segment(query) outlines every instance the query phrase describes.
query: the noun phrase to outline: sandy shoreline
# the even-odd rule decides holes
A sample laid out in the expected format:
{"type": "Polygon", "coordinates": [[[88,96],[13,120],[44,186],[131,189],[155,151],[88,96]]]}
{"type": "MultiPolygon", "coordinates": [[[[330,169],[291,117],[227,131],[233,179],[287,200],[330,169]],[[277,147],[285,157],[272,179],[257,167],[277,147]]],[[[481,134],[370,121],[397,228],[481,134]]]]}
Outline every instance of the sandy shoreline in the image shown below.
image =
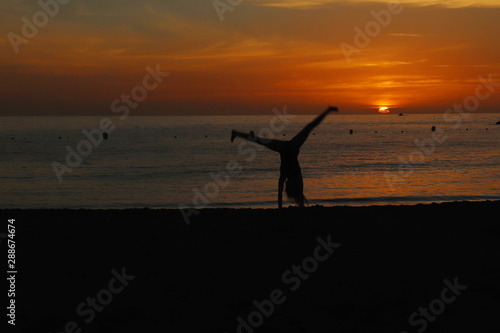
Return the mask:
{"type": "Polygon", "coordinates": [[[18,266],[17,289],[16,328],[26,332],[64,332],[66,328],[83,332],[141,332],[161,328],[178,332],[399,332],[414,332],[425,327],[425,332],[498,332],[500,325],[495,319],[500,309],[500,269],[497,262],[500,257],[498,210],[500,203],[486,201],[403,206],[289,208],[282,211],[272,209],[209,209],[201,211],[187,226],[178,210],[152,210],[148,209],[101,211],[83,210],[1,210],[2,220],[16,218],[16,258],[18,266]],[[419,313],[420,307],[429,308],[427,314],[419,313]],[[408,317],[417,312],[412,326],[408,317]],[[94,307],[88,301],[96,298],[94,307]]]}

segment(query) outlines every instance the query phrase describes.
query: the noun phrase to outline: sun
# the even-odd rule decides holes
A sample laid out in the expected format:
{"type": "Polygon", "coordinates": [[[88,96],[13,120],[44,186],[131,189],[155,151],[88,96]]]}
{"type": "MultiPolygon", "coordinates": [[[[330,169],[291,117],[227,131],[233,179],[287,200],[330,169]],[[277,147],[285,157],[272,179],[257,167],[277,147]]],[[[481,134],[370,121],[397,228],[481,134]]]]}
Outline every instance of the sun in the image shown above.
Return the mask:
{"type": "Polygon", "coordinates": [[[379,113],[389,113],[390,111],[388,107],[382,106],[384,107],[380,107],[379,109],[379,113]]]}

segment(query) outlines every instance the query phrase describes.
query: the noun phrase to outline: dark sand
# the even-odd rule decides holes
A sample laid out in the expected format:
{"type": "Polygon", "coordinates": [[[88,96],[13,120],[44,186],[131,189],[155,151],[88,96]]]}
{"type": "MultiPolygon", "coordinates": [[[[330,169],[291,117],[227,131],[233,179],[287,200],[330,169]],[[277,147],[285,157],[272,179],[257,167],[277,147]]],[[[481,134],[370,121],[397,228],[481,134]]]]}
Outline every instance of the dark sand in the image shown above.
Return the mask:
{"type": "MultiPolygon", "coordinates": [[[[244,318],[257,309],[251,302],[267,300],[274,289],[282,290],[282,301],[254,332],[326,332],[417,332],[424,324],[411,326],[408,320],[411,314],[432,302],[438,311],[445,279],[468,287],[438,314],[431,317],[425,332],[462,332],[475,333],[500,332],[500,259],[500,201],[494,202],[469,202],[406,206],[288,208],[282,211],[253,209],[205,209],[186,226],[178,210],[137,210],[91,211],[84,210],[0,211],[5,230],[7,218],[16,218],[17,279],[16,284],[16,329],[20,332],[64,332],[66,323],[73,321],[79,327],[67,332],[159,332],[237,332],[239,315],[244,318]],[[290,289],[295,283],[286,283],[281,276],[294,265],[313,255],[320,237],[326,240],[329,234],[332,241],[341,245],[306,278],[294,292],[290,289]],[[79,304],[99,294],[104,301],[107,294],[114,296],[88,324],[89,314],[80,317],[76,311],[79,304]],[[127,275],[135,276],[122,291],[114,294],[106,292],[114,269],[121,273],[123,267],[127,275]]],[[[449,292],[444,295],[450,299],[454,295],[449,292]]]]}

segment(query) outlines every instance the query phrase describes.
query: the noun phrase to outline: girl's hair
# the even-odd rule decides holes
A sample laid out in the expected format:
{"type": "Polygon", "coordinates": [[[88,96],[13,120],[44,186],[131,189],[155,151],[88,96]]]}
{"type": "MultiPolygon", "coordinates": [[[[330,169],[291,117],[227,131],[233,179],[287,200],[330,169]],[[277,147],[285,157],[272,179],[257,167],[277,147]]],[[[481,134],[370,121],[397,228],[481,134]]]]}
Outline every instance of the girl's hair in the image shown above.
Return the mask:
{"type": "Polygon", "coordinates": [[[287,178],[285,185],[285,191],[287,195],[287,197],[294,200],[299,206],[303,206],[306,200],[301,189],[300,189],[296,180],[292,178],[287,178]]]}

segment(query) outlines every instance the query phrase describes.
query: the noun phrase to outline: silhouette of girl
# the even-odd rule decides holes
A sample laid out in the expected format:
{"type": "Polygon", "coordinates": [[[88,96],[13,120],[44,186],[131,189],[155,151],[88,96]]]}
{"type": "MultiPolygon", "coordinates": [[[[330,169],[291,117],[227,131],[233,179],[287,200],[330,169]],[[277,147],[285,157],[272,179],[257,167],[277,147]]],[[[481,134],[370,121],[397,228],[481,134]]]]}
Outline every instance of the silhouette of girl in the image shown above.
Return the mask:
{"type": "Polygon", "coordinates": [[[232,131],[231,142],[233,142],[236,136],[259,144],[279,153],[281,158],[278,199],[278,205],[281,210],[282,206],[282,199],[283,185],[286,184],[286,193],[289,198],[294,200],[300,207],[304,207],[305,198],[303,192],[303,180],[300,166],[298,160],[298,155],[301,147],[307,138],[312,129],[318,125],[326,116],[330,111],[338,111],[338,108],[329,106],[325,111],[305,127],[294,137],[289,141],[261,138],[254,135],[253,131],[248,134],[234,130],[232,131]]]}

